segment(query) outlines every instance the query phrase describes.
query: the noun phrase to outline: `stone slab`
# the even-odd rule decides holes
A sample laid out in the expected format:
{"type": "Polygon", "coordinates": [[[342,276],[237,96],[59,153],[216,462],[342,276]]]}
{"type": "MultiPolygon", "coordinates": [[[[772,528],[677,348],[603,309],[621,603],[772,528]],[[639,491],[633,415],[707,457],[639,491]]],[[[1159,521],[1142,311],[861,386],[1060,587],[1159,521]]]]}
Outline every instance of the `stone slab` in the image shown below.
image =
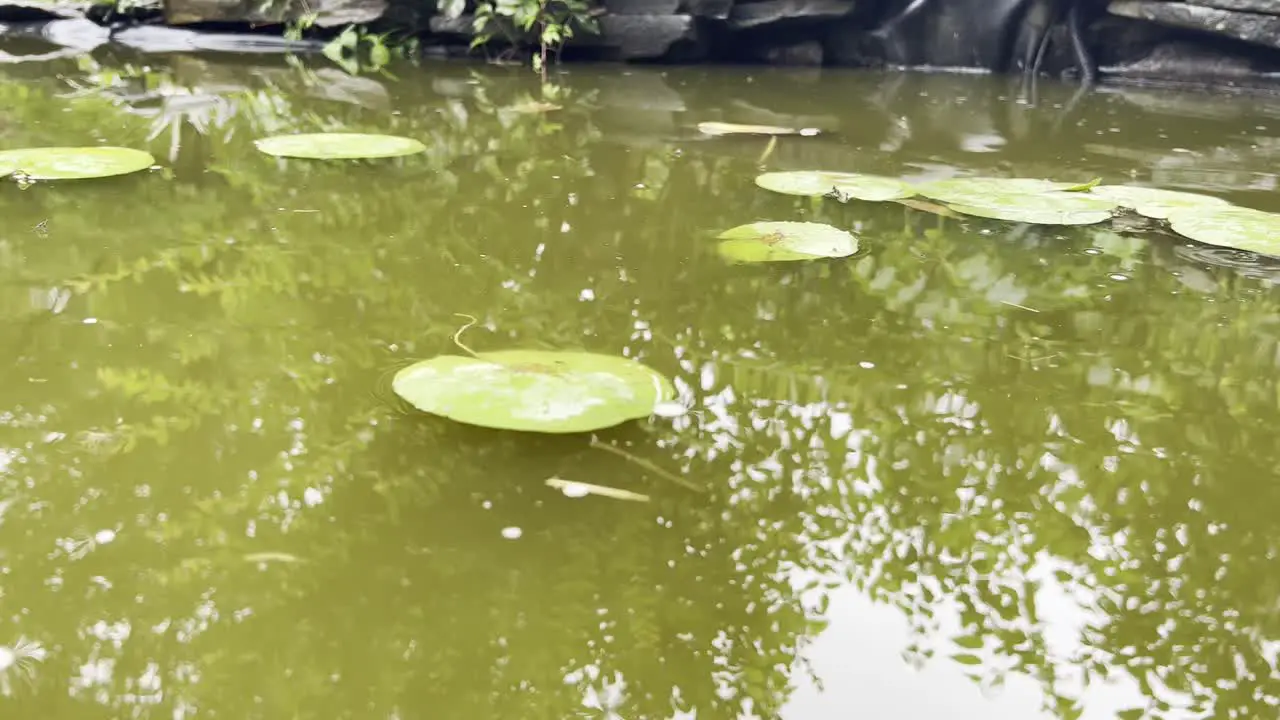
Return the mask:
{"type": "Polygon", "coordinates": [[[1241,12],[1211,8],[1179,2],[1161,2],[1149,0],[1116,0],[1107,7],[1110,13],[1124,17],[1136,18],[1170,26],[1199,30],[1237,39],[1246,42],[1280,49],[1280,16],[1241,12]]]}

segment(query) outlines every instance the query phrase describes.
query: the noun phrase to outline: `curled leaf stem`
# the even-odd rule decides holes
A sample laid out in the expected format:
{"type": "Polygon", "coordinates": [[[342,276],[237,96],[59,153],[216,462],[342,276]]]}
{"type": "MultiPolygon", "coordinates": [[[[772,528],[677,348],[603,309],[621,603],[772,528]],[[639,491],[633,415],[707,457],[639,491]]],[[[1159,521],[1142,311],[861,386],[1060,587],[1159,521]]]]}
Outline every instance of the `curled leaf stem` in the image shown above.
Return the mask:
{"type": "Polygon", "coordinates": [[[468,329],[478,323],[478,319],[473,316],[461,313],[454,313],[454,315],[460,317],[468,319],[468,322],[459,328],[454,334],[452,338],[453,343],[459,348],[473,357],[478,357],[478,354],[461,341],[462,334],[468,329]]]}

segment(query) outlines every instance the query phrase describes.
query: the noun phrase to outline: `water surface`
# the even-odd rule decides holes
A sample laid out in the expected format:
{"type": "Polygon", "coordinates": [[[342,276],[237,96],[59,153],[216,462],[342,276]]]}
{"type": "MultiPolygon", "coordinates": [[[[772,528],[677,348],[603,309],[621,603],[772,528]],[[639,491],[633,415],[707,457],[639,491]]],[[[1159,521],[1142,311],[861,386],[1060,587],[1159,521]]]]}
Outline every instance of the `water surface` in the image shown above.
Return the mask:
{"type": "Polygon", "coordinates": [[[572,68],[559,79],[558,112],[524,112],[539,88],[521,69],[429,63],[356,78],[318,63],[172,58],[85,57],[0,69],[0,146],[111,143],[151,149],[161,170],[107,181],[0,188],[0,679],[4,718],[452,719],[677,718],[1159,718],[1275,716],[1280,628],[1280,462],[1273,432],[1280,420],[1280,264],[1163,235],[948,219],[893,204],[837,203],[770,195],[751,183],[761,168],[854,170],[921,178],[977,173],[1142,183],[1214,194],[1275,211],[1280,99],[1133,89],[1087,93],[996,78],[764,70],[572,68]],[[598,439],[706,489],[695,493],[582,437],[536,437],[465,428],[409,412],[389,393],[389,374],[413,360],[451,351],[460,313],[478,318],[467,345],[582,349],[633,356],[674,377],[692,413],[604,432],[598,439]],[[759,219],[821,221],[858,231],[863,247],[850,259],[749,267],[723,263],[708,236],[759,219]],[[423,157],[368,165],[277,161],[253,150],[255,136],[325,129],[417,136],[431,148],[423,157]],[[703,119],[823,127],[815,138],[700,138],[693,127],[703,119]],[[651,503],[566,497],[543,483],[553,476],[647,492],[651,503]]]}

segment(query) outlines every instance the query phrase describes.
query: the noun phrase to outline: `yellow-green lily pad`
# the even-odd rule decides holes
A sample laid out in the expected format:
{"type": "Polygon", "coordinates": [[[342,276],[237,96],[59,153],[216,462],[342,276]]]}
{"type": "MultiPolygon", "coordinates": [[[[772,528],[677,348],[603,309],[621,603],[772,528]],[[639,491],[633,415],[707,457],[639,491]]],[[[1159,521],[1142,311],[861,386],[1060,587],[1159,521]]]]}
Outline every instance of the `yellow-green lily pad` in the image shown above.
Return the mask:
{"type": "Polygon", "coordinates": [[[39,147],[0,151],[0,176],[17,173],[32,180],[61,180],[94,179],[129,174],[150,168],[156,161],[148,152],[122,147],[92,146],[88,147],[39,147]]]}
{"type": "Polygon", "coordinates": [[[732,261],[747,263],[796,261],[844,257],[854,254],[858,248],[858,241],[851,233],[823,223],[788,221],[762,221],[732,228],[718,235],[720,242],[718,249],[722,256],[732,261]]]}
{"type": "Polygon", "coordinates": [[[353,133],[315,133],[311,134],[280,135],[255,140],[255,146],[262,152],[269,155],[288,158],[345,160],[354,159],[380,159],[406,156],[424,152],[427,146],[415,139],[388,135],[353,133]]]}
{"type": "Polygon", "coordinates": [[[1176,191],[1132,185],[1100,185],[1091,189],[1090,194],[1110,200],[1123,207],[1131,209],[1143,216],[1155,219],[1168,219],[1171,212],[1185,208],[1215,208],[1232,207],[1231,203],[1218,197],[1182,191],[1176,191]]]}
{"type": "Polygon", "coordinates": [[[404,368],[395,375],[392,386],[395,393],[421,411],[475,426],[538,433],[578,433],[603,429],[652,415],[654,407],[675,397],[674,387],[664,376],[636,361],[622,357],[584,352],[533,350],[509,350],[481,353],[471,357],[443,355],[404,368]]]}
{"type": "Polygon", "coordinates": [[[948,207],[963,214],[1020,223],[1051,225],[1085,225],[1104,222],[1112,217],[1116,206],[1110,201],[1092,197],[1082,193],[1054,192],[1031,195],[1011,194],[992,196],[985,203],[979,204],[952,203],[948,207]]]}
{"type": "Polygon", "coordinates": [[[1280,214],[1273,213],[1237,206],[1221,207],[1184,207],[1171,210],[1168,219],[1173,231],[1190,239],[1206,244],[1280,257],[1280,214]]]}
{"type": "Polygon", "coordinates": [[[755,183],[761,188],[779,193],[802,196],[817,197],[834,194],[843,200],[849,198],[874,202],[897,200],[915,195],[915,189],[905,182],[894,178],[866,174],[824,171],[788,171],[765,173],[757,177],[755,183]]]}
{"type": "Polygon", "coordinates": [[[950,204],[975,205],[987,205],[991,199],[996,197],[1038,195],[1042,193],[1060,191],[1070,191],[1083,186],[1077,183],[1057,182],[1043,179],[1025,178],[961,177],[923,183],[916,186],[917,193],[931,199],[950,204]]]}

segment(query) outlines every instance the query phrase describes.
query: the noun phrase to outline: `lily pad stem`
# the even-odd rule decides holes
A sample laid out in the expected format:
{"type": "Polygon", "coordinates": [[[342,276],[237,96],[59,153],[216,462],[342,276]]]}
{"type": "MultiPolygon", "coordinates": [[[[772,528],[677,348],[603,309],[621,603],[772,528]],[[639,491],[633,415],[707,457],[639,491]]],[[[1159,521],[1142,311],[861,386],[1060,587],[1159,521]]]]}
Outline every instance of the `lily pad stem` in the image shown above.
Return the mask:
{"type": "Polygon", "coordinates": [[[454,334],[452,340],[455,345],[473,357],[478,357],[478,354],[474,352],[471,348],[461,342],[461,335],[468,329],[477,324],[478,320],[473,316],[455,312],[455,316],[469,319],[469,321],[458,329],[454,334]]]}
{"type": "Polygon", "coordinates": [[[601,442],[593,436],[590,442],[590,447],[608,452],[618,456],[686,489],[700,493],[706,493],[706,489],[698,486],[686,479],[673,474],[665,470],[648,460],[632,454],[614,445],[601,442]]]}

